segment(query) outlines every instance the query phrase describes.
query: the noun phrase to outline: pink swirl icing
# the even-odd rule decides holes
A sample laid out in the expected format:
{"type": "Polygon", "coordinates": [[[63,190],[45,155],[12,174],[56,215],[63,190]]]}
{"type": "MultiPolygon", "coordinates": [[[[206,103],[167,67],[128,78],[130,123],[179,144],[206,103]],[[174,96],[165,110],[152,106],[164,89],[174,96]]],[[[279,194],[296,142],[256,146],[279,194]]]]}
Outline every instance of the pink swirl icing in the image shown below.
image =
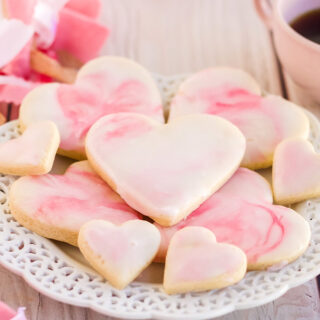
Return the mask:
{"type": "Polygon", "coordinates": [[[121,224],[126,221],[141,218],[140,214],[128,206],[105,182],[90,169],[87,161],[77,163],[71,166],[64,175],[46,174],[48,175],[24,177],[24,183],[19,185],[25,190],[23,196],[19,203],[23,210],[41,221],[73,230],[77,230],[86,222],[93,219],[101,219],[109,221],[116,224],[121,224]]]}
{"type": "Polygon", "coordinates": [[[61,142],[62,149],[68,149],[81,141],[82,144],[87,133],[93,123],[103,116],[109,114],[123,112],[133,112],[142,113],[150,116],[154,116],[160,119],[162,116],[162,105],[150,105],[148,89],[143,83],[137,80],[130,79],[119,84],[116,88],[112,88],[112,77],[104,73],[94,74],[83,77],[74,85],[60,85],[57,91],[58,101],[65,116],[70,122],[69,128],[70,132],[69,137],[61,142]]]}
{"type": "Polygon", "coordinates": [[[283,140],[290,137],[299,136],[306,138],[308,133],[308,120],[303,113],[293,104],[280,97],[271,95],[261,96],[256,84],[250,76],[242,71],[225,68],[219,68],[215,69],[210,69],[193,75],[182,84],[179,91],[172,101],[170,112],[170,120],[178,116],[189,114],[202,113],[217,115],[222,117],[230,121],[239,128],[246,138],[247,142],[246,153],[242,162],[243,166],[255,169],[269,167],[272,163],[272,159],[275,147],[283,140]]]}
{"type": "Polygon", "coordinates": [[[286,207],[276,206],[272,205],[272,197],[270,188],[265,180],[256,173],[247,169],[240,168],[228,182],[224,186],[183,221],[173,227],[165,228],[157,225],[162,235],[162,242],[158,257],[161,260],[164,256],[171,238],[176,231],[189,226],[202,226],[208,228],[215,234],[217,241],[236,245],[246,253],[249,263],[254,263],[262,256],[275,250],[283,243],[284,239],[291,230],[291,223],[286,220],[287,215],[295,215],[292,211],[286,207]]]}

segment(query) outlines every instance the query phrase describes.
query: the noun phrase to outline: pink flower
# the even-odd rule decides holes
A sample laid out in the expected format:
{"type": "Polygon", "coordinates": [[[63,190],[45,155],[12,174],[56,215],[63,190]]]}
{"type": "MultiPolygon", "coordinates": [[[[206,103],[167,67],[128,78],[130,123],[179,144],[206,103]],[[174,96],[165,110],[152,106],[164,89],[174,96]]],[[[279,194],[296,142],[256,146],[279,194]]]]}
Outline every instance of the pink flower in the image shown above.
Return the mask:
{"type": "Polygon", "coordinates": [[[4,303],[0,301],[0,319],[3,320],[27,320],[24,314],[24,312],[25,308],[19,308],[17,312],[16,312],[10,308],[4,303]]]}
{"type": "Polygon", "coordinates": [[[18,106],[26,94],[36,86],[44,82],[55,80],[66,82],[72,82],[76,74],[76,69],[89,60],[97,56],[108,35],[108,30],[96,20],[100,10],[100,0],[4,0],[4,12],[7,19],[0,20],[0,43],[5,44],[0,54],[0,102],[12,103],[18,106]]]}

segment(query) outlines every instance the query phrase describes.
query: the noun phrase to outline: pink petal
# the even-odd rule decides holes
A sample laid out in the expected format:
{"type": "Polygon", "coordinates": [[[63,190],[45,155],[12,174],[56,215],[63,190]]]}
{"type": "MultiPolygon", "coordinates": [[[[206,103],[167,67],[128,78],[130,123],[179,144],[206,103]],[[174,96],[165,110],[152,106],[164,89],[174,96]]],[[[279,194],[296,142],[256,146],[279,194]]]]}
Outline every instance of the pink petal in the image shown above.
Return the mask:
{"type": "Polygon", "coordinates": [[[33,28],[24,24],[24,23],[18,20],[14,19],[6,20],[8,19],[0,20],[0,43],[5,44],[2,48],[0,52],[0,68],[2,68],[13,60],[31,40],[33,35],[33,28]]]}
{"type": "Polygon", "coordinates": [[[59,12],[64,5],[65,5],[68,0],[57,0],[53,1],[43,0],[38,0],[38,1],[34,9],[33,18],[33,25],[38,36],[37,39],[37,46],[40,48],[45,49],[51,46],[55,38],[58,22],[59,12]]]}
{"type": "Polygon", "coordinates": [[[12,320],[27,320],[24,313],[25,308],[19,308],[16,314],[13,318],[10,319],[12,320]]]}
{"type": "MultiPolygon", "coordinates": [[[[13,318],[16,314],[16,312],[7,306],[7,305],[0,301],[0,319],[3,320],[9,320],[13,318]]],[[[23,319],[21,318],[20,318],[21,320],[23,319]]]]}
{"type": "Polygon", "coordinates": [[[20,104],[25,95],[34,88],[40,84],[41,83],[35,82],[27,81],[21,78],[20,78],[13,76],[8,76],[0,75],[0,101],[3,102],[9,103],[20,104]]]}
{"type": "Polygon", "coordinates": [[[30,71],[30,51],[32,43],[32,38],[19,53],[12,61],[3,68],[2,67],[1,72],[7,75],[14,75],[16,76],[29,78],[30,71]]]}
{"type": "Polygon", "coordinates": [[[5,15],[9,18],[13,18],[18,19],[27,24],[30,24],[32,20],[33,13],[35,4],[36,4],[37,0],[2,0],[3,2],[5,15]]]}
{"type": "Polygon", "coordinates": [[[63,50],[68,52],[74,56],[82,62],[85,62],[97,56],[107,37],[108,33],[108,29],[94,20],[67,8],[63,8],[60,12],[59,18],[59,22],[55,40],[52,47],[55,51],[63,50]]]}
{"type": "Polygon", "coordinates": [[[66,8],[68,8],[74,11],[76,11],[82,14],[92,18],[97,18],[101,10],[101,1],[99,0],[69,0],[66,6],[66,8]]]}

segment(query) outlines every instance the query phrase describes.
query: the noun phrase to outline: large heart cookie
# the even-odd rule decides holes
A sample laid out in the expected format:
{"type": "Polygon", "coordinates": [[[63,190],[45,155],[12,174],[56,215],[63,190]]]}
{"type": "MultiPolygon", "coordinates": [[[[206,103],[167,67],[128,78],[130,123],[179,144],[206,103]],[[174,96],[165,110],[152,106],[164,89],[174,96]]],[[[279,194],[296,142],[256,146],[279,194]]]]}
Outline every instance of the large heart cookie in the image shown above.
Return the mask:
{"type": "Polygon", "coordinates": [[[241,280],[245,276],[247,265],[247,261],[245,253],[240,249],[233,245],[222,243],[217,243],[215,236],[211,231],[206,228],[200,227],[187,227],[177,232],[172,238],[168,250],[165,267],[164,280],[164,289],[169,294],[183,293],[193,291],[201,291],[222,288],[233,284],[241,280]]]}
{"type": "Polygon", "coordinates": [[[99,220],[93,220],[84,225],[80,230],[78,242],[79,247],[82,253],[91,265],[110,282],[111,285],[119,289],[123,289],[141,273],[152,261],[160,245],[160,235],[158,230],[149,222],[140,220],[129,221],[120,226],[116,226],[108,222],[99,220]]]}
{"type": "Polygon", "coordinates": [[[18,222],[29,229],[45,237],[67,242],[73,245],[77,245],[77,239],[80,228],[83,224],[93,219],[101,219],[109,221],[116,224],[120,224],[128,220],[139,219],[140,215],[128,206],[90,167],[88,161],[82,161],[73,164],[69,167],[64,175],[49,174],[41,176],[35,176],[23,177],[14,182],[11,187],[9,197],[9,204],[11,212],[18,222]]]}
{"type": "Polygon", "coordinates": [[[293,210],[285,207],[272,205],[272,193],[268,182],[256,172],[241,167],[227,183],[184,220],[172,227],[167,228],[157,225],[161,233],[162,243],[157,257],[158,261],[164,260],[170,240],[177,231],[188,226],[201,226],[209,229],[217,236],[217,241],[233,244],[240,248],[246,253],[248,261],[248,268],[252,270],[259,269],[265,269],[274,265],[279,266],[291,262],[302,254],[308,246],[310,239],[310,227],[306,220],[293,210]]]}
{"type": "Polygon", "coordinates": [[[0,173],[16,175],[38,175],[47,173],[51,170],[59,144],[59,133],[55,124],[49,121],[44,121],[32,125],[19,137],[0,144],[0,173]]]}
{"type": "Polygon", "coordinates": [[[93,125],[88,134],[86,141],[86,149],[88,158],[93,167],[126,202],[133,208],[163,225],[172,225],[184,218],[196,208],[230,178],[239,165],[243,156],[245,148],[245,139],[239,130],[229,122],[219,117],[208,115],[195,115],[180,117],[168,124],[164,125],[143,115],[128,113],[120,113],[103,117],[93,125]]]}
{"type": "Polygon", "coordinates": [[[93,123],[104,115],[121,112],[130,112],[143,113],[163,123],[163,115],[160,94],[151,76],[146,70],[136,63],[127,59],[118,57],[102,57],[91,61],[82,67],[78,73],[75,85],[52,83],[41,86],[31,91],[22,102],[20,113],[20,124],[24,128],[39,120],[53,120],[58,127],[61,136],[60,153],[78,159],[85,158],[84,142],[87,132],[93,123]]]}
{"type": "Polygon", "coordinates": [[[278,96],[269,95],[262,97],[258,86],[251,76],[240,70],[227,68],[215,68],[202,71],[193,75],[182,83],[175,97],[172,102],[170,110],[170,121],[179,116],[187,114],[202,113],[214,114],[222,117],[230,121],[238,127],[247,139],[247,147],[245,155],[241,165],[253,169],[265,168],[272,165],[273,155],[276,146],[283,140],[290,137],[300,137],[307,138],[309,130],[309,122],[303,111],[298,107],[292,103],[278,96]]]}
{"type": "Polygon", "coordinates": [[[315,152],[313,146],[309,141],[302,139],[288,139],[279,144],[275,152],[273,167],[273,189],[275,201],[280,204],[289,204],[320,196],[320,155],[315,152]]]}

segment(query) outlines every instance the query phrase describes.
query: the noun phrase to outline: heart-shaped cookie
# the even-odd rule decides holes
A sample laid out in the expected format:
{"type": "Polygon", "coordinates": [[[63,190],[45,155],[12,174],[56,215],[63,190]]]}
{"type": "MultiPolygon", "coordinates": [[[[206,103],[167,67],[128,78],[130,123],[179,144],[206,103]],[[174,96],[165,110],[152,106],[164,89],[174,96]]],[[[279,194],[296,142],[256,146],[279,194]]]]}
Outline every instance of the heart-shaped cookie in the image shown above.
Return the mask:
{"type": "Polygon", "coordinates": [[[27,128],[23,134],[19,137],[0,144],[0,172],[4,174],[19,175],[39,175],[47,173],[51,170],[59,144],[59,133],[55,124],[50,121],[42,121],[34,124],[27,128]]]}
{"type": "Polygon", "coordinates": [[[163,115],[160,94],[151,76],[146,70],[136,63],[127,59],[118,57],[102,57],[93,60],[84,65],[79,71],[74,85],[52,83],[43,85],[32,90],[25,98],[22,103],[19,118],[22,129],[39,120],[51,120],[57,124],[60,134],[61,140],[59,153],[78,159],[85,159],[84,140],[91,125],[104,115],[121,112],[130,112],[143,113],[163,123],[163,115]]]}
{"type": "Polygon", "coordinates": [[[241,280],[245,276],[247,265],[247,261],[245,253],[240,249],[233,245],[222,243],[217,243],[215,236],[211,231],[206,228],[200,227],[187,227],[175,233],[170,242],[166,259],[164,278],[164,290],[169,294],[203,291],[207,290],[223,288],[233,284],[241,280]]]}
{"type": "Polygon", "coordinates": [[[188,114],[201,113],[206,113],[220,116],[230,121],[238,127],[246,138],[247,142],[246,152],[241,165],[253,169],[265,168],[272,165],[274,151],[277,145],[283,140],[290,137],[298,137],[307,138],[309,130],[309,122],[303,111],[298,107],[292,103],[278,96],[268,95],[262,97],[259,87],[252,77],[240,70],[228,68],[213,68],[194,74],[182,83],[177,93],[172,102],[170,110],[169,121],[179,116],[188,114]]]}
{"type": "Polygon", "coordinates": [[[223,184],[239,166],[245,150],[245,139],[239,130],[229,122],[219,117],[208,115],[192,115],[178,118],[165,125],[143,115],[128,113],[120,113],[103,117],[93,125],[88,134],[86,141],[86,149],[88,158],[92,166],[129,205],[145,215],[150,217],[162,225],[172,225],[184,218],[196,208],[223,184]]]}
{"type": "Polygon", "coordinates": [[[273,189],[275,201],[280,204],[290,204],[320,196],[320,155],[315,152],[314,148],[310,142],[304,139],[288,139],[279,144],[275,151],[273,167],[273,189]]]}
{"type": "Polygon", "coordinates": [[[164,261],[167,249],[173,235],[180,229],[191,226],[200,226],[208,228],[215,234],[218,242],[230,243],[240,248],[246,253],[248,261],[248,270],[266,269],[271,266],[281,266],[294,260],[306,250],[310,240],[310,227],[306,220],[293,210],[285,207],[272,205],[272,194],[271,189],[267,181],[257,173],[248,169],[240,168],[227,183],[184,220],[172,227],[166,228],[156,225],[160,231],[162,238],[160,249],[157,256],[157,261],[164,261]]]}
{"type": "Polygon", "coordinates": [[[35,176],[23,177],[14,182],[11,187],[9,195],[9,205],[11,212],[18,222],[29,229],[45,237],[69,243],[73,245],[77,245],[77,239],[80,228],[84,223],[94,219],[100,219],[109,221],[116,224],[120,224],[128,220],[137,219],[142,218],[139,214],[127,205],[90,167],[88,161],[82,161],[73,164],[68,168],[64,175],[49,174],[41,176],[35,176]]]}
{"type": "Polygon", "coordinates": [[[159,247],[160,241],[160,235],[158,230],[151,223],[141,220],[128,221],[120,226],[116,226],[106,221],[98,220],[94,220],[85,224],[81,229],[79,235],[78,244],[81,251],[84,256],[93,267],[95,269],[109,281],[111,285],[118,289],[123,289],[141,273],[152,261],[159,247]]]}

